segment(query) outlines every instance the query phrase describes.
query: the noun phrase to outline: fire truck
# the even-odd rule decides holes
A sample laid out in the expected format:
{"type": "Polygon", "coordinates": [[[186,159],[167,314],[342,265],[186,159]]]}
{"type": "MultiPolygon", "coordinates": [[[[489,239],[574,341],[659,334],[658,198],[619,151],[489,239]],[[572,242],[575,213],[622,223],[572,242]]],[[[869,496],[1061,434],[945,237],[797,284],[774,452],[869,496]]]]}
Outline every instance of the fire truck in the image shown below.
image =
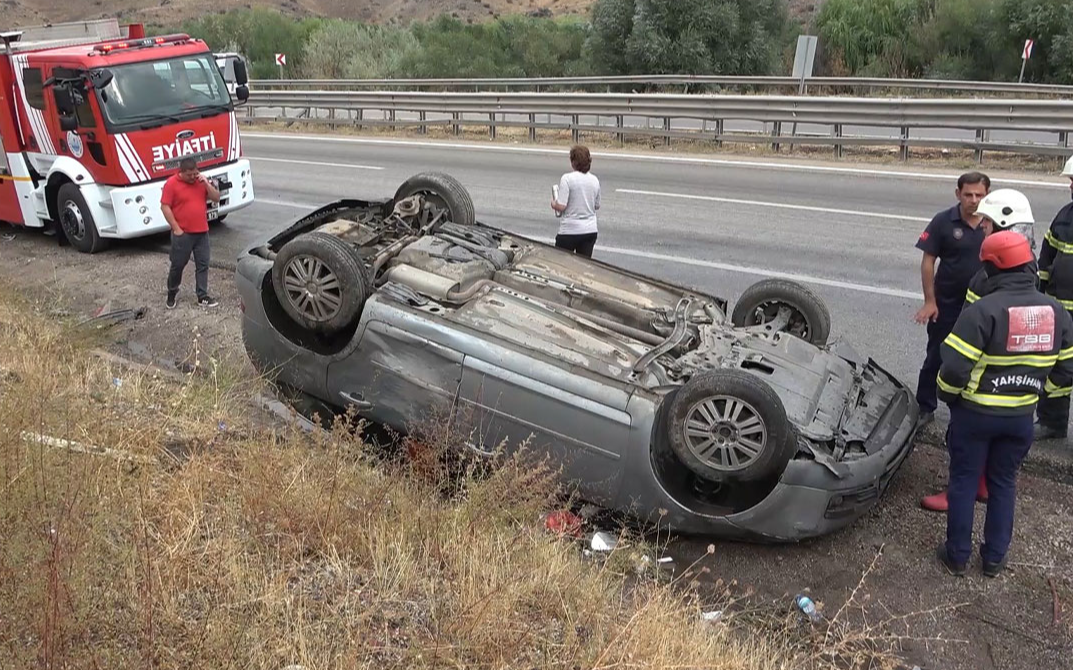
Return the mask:
{"type": "Polygon", "coordinates": [[[50,25],[0,33],[0,146],[0,220],[25,227],[56,229],[80,252],[94,253],[105,248],[111,240],[147,236],[170,229],[159,207],[163,184],[184,158],[193,157],[202,172],[222,190],[219,206],[209,203],[210,222],[253,203],[254,193],[250,162],[243,157],[235,106],[248,100],[247,76],[243,62],[235,63],[237,84],[233,98],[208,45],[185,34],[147,37],[142,24],[120,25],[115,19],[50,25]]]}

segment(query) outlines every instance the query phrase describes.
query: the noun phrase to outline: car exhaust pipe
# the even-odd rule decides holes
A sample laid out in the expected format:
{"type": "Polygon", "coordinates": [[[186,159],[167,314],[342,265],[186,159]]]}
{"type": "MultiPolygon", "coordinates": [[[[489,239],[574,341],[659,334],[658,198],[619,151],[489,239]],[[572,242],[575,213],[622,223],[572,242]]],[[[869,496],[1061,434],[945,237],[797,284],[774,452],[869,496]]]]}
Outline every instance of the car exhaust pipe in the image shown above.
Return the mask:
{"type": "Polygon", "coordinates": [[[404,285],[419,293],[436,300],[447,301],[452,293],[456,292],[459,288],[459,283],[451,279],[425,271],[410,265],[400,264],[389,269],[385,275],[387,280],[396,282],[404,285]]]}

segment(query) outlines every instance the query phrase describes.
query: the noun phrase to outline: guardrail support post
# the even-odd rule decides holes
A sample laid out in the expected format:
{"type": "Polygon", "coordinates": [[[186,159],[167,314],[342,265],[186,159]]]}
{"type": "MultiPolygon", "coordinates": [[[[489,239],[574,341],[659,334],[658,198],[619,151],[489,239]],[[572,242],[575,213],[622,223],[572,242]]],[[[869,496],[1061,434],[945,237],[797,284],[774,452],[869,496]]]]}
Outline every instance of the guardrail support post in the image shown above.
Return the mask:
{"type": "Polygon", "coordinates": [[[393,108],[388,113],[391,126],[390,126],[393,132],[397,130],[397,126],[395,125],[396,119],[396,112],[393,108]]]}
{"type": "Polygon", "coordinates": [[[461,118],[461,114],[458,112],[453,112],[452,115],[453,122],[452,125],[452,131],[455,136],[459,135],[461,131],[461,125],[459,122],[461,118]]]}
{"type": "Polygon", "coordinates": [[[571,116],[571,132],[572,142],[576,144],[580,142],[580,131],[578,127],[579,125],[579,115],[575,114],[571,116]]]}
{"type": "Polygon", "coordinates": [[[361,123],[364,118],[364,109],[357,109],[355,115],[356,125],[359,130],[363,130],[363,124],[361,123]]]}
{"type": "Polygon", "coordinates": [[[985,133],[985,129],[976,129],[976,139],[977,147],[975,153],[975,161],[977,165],[981,164],[983,160],[983,155],[984,151],[981,145],[986,139],[985,133]]]}
{"type": "Polygon", "coordinates": [[[722,148],[724,144],[722,138],[724,134],[725,125],[723,119],[718,119],[715,121],[716,127],[715,126],[716,139],[716,145],[718,148],[722,148]]]}
{"type": "MultiPolygon", "coordinates": [[[[843,128],[842,124],[833,124],[832,135],[834,138],[839,139],[843,137],[843,128]]],[[[834,146],[834,152],[837,159],[843,158],[843,146],[840,142],[836,142],[834,146]]]]}
{"type": "Polygon", "coordinates": [[[528,115],[529,119],[529,123],[528,134],[530,143],[536,141],[536,113],[531,113],[528,115]]]}
{"type": "Polygon", "coordinates": [[[334,130],[336,127],[335,121],[336,117],[336,110],[334,107],[328,109],[329,127],[334,130]]]}
{"type": "Polygon", "coordinates": [[[419,119],[422,123],[419,127],[419,133],[423,135],[427,133],[427,125],[423,122],[427,121],[427,111],[419,111],[419,119]]]}
{"type": "Polygon", "coordinates": [[[620,146],[625,143],[625,134],[621,131],[624,127],[624,117],[621,115],[617,115],[615,124],[617,129],[620,129],[616,134],[616,140],[620,146]]]}
{"type": "MultiPolygon", "coordinates": [[[[776,139],[781,136],[782,127],[782,123],[778,121],[772,123],[772,137],[776,139]]],[[[772,143],[772,148],[774,152],[778,153],[781,147],[780,143],[776,141],[772,143]]]]}
{"type": "Polygon", "coordinates": [[[908,161],[909,155],[909,146],[908,142],[909,138],[909,127],[901,127],[900,148],[900,160],[904,162],[908,161]]]}
{"type": "Polygon", "coordinates": [[[489,114],[490,123],[489,124],[489,131],[490,139],[495,140],[497,133],[496,120],[496,116],[495,111],[489,114]]]}
{"type": "Polygon", "coordinates": [[[668,147],[671,143],[670,128],[671,130],[671,119],[668,117],[663,117],[663,129],[666,133],[664,136],[664,145],[668,147]]]}

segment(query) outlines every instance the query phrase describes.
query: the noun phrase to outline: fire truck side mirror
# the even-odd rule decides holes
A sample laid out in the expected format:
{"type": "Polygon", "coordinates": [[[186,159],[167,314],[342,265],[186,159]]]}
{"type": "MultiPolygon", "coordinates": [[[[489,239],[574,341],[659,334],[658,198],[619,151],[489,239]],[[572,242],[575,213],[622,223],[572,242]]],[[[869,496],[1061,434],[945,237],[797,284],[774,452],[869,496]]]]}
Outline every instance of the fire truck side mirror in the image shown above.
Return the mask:
{"type": "Polygon", "coordinates": [[[104,69],[95,70],[90,73],[88,78],[91,82],[94,88],[100,90],[105,88],[112,82],[114,75],[110,70],[104,69]]]}
{"type": "Polygon", "coordinates": [[[77,105],[74,94],[69,84],[56,85],[53,90],[57,109],[61,118],[74,115],[77,105]]]}
{"type": "Polygon", "coordinates": [[[244,85],[236,86],[236,97],[240,102],[245,103],[249,98],[250,92],[248,86],[244,85]]]}
{"type": "Polygon", "coordinates": [[[235,77],[235,82],[237,86],[245,86],[248,82],[248,75],[245,62],[240,57],[233,60],[233,66],[235,77]]]}

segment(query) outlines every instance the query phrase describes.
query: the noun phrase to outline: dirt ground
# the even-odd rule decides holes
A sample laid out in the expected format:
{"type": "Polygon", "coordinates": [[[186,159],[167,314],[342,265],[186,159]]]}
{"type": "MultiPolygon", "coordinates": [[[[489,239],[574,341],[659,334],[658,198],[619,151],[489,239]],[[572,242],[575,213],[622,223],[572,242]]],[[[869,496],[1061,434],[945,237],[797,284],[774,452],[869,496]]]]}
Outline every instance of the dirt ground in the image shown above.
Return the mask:
{"type": "MultiPolygon", "coordinates": [[[[717,542],[714,555],[704,556],[710,539],[676,539],[666,550],[682,566],[695,562],[711,571],[703,579],[735,581],[740,592],[751,587],[760,600],[788,608],[794,595],[807,589],[829,619],[850,600],[838,619],[882,642],[898,643],[911,665],[948,670],[1036,670],[1073,667],[1073,488],[1066,477],[1037,467],[1021,475],[1018,518],[1008,572],[993,581],[982,578],[976,558],[967,578],[949,577],[934,559],[934,550],[944,535],[944,516],[921,511],[919,498],[940,488],[945,480],[945,455],[938,445],[938,427],[927,431],[883,500],[867,517],[836,535],[795,546],[764,546],[717,542]],[[1056,602],[1062,611],[1055,624],[1056,602]]],[[[209,288],[220,301],[220,307],[208,311],[193,304],[193,272],[188,272],[177,310],[163,309],[163,285],[168,259],[156,243],[128,244],[92,258],[58,246],[55,239],[0,226],[0,279],[9,287],[26,287],[26,297],[40,300],[41,308],[78,318],[119,309],[149,307],[144,317],[116,325],[115,354],[174,368],[220,360],[235,375],[251,372],[242,350],[238,302],[231,270],[212,269],[209,288]]],[[[978,506],[978,533],[982,525],[984,506],[978,506]]]]}

